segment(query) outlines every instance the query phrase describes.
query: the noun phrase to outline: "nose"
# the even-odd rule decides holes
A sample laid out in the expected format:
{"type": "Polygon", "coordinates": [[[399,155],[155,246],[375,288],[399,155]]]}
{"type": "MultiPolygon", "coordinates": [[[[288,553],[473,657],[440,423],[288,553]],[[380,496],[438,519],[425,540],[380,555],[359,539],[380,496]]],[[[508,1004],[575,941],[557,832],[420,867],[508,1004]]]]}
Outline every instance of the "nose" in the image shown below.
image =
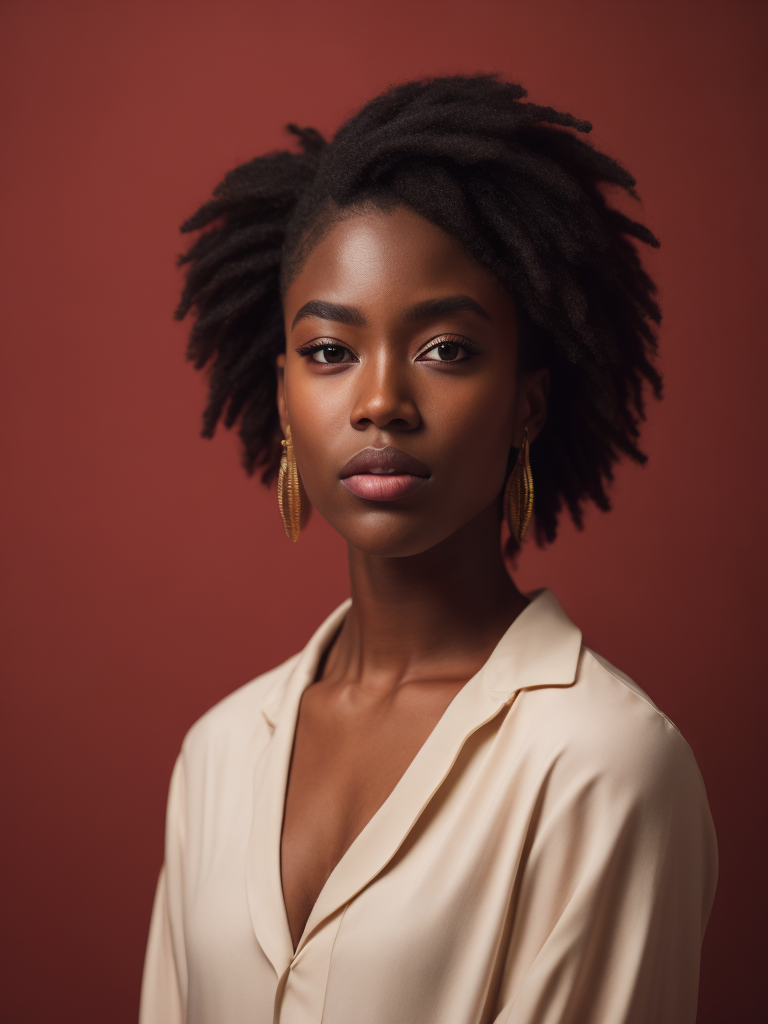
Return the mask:
{"type": "Polygon", "coordinates": [[[371,425],[381,430],[407,431],[416,429],[422,423],[417,404],[408,383],[406,369],[397,365],[398,361],[394,358],[386,356],[363,367],[357,377],[358,387],[350,416],[351,424],[355,429],[362,430],[371,425]]]}

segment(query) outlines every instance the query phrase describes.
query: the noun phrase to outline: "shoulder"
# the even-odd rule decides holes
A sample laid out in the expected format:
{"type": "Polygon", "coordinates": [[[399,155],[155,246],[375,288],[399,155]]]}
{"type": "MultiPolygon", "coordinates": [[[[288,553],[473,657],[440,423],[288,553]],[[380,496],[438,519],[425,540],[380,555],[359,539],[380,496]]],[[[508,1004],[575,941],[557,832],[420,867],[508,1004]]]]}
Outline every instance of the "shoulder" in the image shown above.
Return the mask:
{"type": "Polygon", "coordinates": [[[546,688],[531,692],[527,701],[535,743],[547,759],[557,764],[555,775],[575,780],[633,803],[652,797],[656,801],[673,802],[678,798],[706,802],[703,784],[692,750],[675,725],[632,679],[585,646],[580,653],[575,680],[570,686],[546,688]]]}
{"type": "Polygon", "coordinates": [[[277,667],[261,675],[234,691],[207,711],[189,730],[183,742],[181,758],[186,771],[196,771],[199,779],[212,777],[205,772],[236,774],[251,763],[268,741],[290,678],[302,658],[310,674],[345,616],[350,604],[348,599],[332,612],[318,628],[302,650],[277,667]]]}
{"type": "Polygon", "coordinates": [[[235,753],[250,745],[267,726],[264,710],[282,690],[296,663],[301,656],[299,652],[280,665],[248,682],[219,701],[197,720],[188,731],[182,744],[182,755],[186,764],[208,759],[211,753],[235,753]]]}

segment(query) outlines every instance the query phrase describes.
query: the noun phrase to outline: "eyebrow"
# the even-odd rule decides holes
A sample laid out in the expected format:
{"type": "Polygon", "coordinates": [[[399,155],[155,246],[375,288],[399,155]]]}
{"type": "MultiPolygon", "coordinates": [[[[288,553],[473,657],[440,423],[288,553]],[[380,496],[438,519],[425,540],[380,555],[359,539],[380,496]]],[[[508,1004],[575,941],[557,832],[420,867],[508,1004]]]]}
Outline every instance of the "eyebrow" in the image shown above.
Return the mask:
{"type": "Polygon", "coordinates": [[[491,318],[487,311],[477,302],[469,296],[460,294],[427,300],[416,304],[405,311],[403,318],[405,322],[412,322],[421,320],[434,319],[457,312],[470,312],[490,322],[491,318]]]}
{"type": "Polygon", "coordinates": [[[299,309],[292,323],[292,329],[301,320],[313,317],[347,325],[361,327],[367,326],[368,321],[358,308],[317,300],[310,300],[299,309]]]}
{"type": "MultiPolygon", "coordinates": [[[[469,296],[461,294],[426,300],[416,304],[405,311],[403,315],[403,322],[410,323],[417,321],[433,319],[459,312],[470,312],[490,322],[491,318],[487,311],[477,302],[469,296]]],[[[356,327],[364,327],[368,325],[368,320],[358,308],[319,300],[310,300],[299,309],[292,323],[292,329],[301,320],[313,317],[356,327]]]]}

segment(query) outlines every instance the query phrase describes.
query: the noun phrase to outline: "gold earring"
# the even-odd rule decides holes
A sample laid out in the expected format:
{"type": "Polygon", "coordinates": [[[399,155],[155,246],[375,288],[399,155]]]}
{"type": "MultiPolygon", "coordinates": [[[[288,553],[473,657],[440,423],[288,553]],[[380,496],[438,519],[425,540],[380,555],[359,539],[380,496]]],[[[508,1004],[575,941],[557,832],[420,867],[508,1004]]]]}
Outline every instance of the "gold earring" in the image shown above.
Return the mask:
{"type": "Polygon", "coordinates": [[[278,482],[278,503],[286,534],[294,543],[299,539],[301,514],[301,504],[298,474],[291,435],[290,426],[286,426],[286,436],[281,442],[283,452],[280,463],[278,482]]]}
{"type": "Polygon", "coordinates": [[[532,515],[534,499],[533,479],[530,464],[528,433],[526,426],[522,445],[519,450],[517,459],[506,485],[504,495],[504,514],[512,534],[517,539],[518,543],[522,543],[532,515]]]}

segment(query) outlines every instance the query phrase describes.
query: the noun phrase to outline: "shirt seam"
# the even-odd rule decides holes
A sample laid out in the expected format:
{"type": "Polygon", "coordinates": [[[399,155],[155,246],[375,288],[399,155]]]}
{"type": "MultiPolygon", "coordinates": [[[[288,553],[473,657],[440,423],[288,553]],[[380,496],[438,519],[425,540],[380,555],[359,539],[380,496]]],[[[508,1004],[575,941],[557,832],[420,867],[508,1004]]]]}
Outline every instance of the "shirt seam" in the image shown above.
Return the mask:
{"type": "Polygon", "coordinates": [[[644,692],[640,692],[628,683],[608,661],[590,648],[585,646],[583,650],[587,653],[614,679],[621,683],[626,690],[645,703],[658,715],[672,727],[677,734],[681,735],[678,727],[644,692]]]}

